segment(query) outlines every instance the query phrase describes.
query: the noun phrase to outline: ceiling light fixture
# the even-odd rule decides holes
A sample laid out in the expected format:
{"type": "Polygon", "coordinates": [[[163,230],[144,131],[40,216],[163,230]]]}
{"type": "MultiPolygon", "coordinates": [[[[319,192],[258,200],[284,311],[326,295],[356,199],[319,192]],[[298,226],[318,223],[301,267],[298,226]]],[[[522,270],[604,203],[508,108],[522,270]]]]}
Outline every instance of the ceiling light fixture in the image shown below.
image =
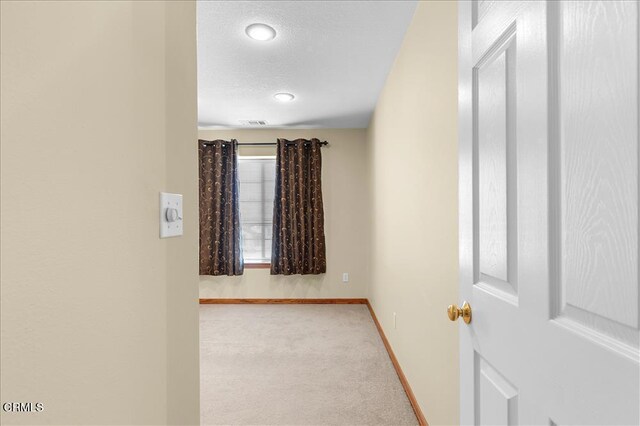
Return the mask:
{"type": "Polygon", "coordinates": [[[276,34],[275,29],[268,25],[260,23],[257,23],[247,26],[245,32],[251,38],[255,40],[262,41],[267,41],[275,38],[276,34]]]}
{"type": "Polygon", "coordinates": [[[294,100],[295,96],[293,94],[289,93],[278,93],[274,95],[274,98],[282,102],[288,102],[294,100]]]}

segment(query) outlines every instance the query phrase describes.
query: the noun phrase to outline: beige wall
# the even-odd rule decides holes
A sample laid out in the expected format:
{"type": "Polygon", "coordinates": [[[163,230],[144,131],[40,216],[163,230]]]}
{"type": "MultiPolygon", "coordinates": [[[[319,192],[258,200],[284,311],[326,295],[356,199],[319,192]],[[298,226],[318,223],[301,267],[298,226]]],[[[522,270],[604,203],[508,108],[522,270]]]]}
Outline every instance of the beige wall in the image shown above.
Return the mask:
{"type": "Polygon", "coordinates": [[[198,201],[198,155],[191,142],[197,135],[197,103],[196,12],[195,1],[181,1],[165,2],[165,91],[166,184],[164,191],[183,194],[184,237],[163,240],[167,250],[165,265],[167,284],[167,423],[175,425],[199,424],[200,419],[199,404],[199,309],[198,280],[199,224],[198,201]]]}
{"type": "MultiPolygon", "coordinates": [[[[199,138],[209,140],[234,138],[241,142],[274,142],[278,137],[290,139],[315,137],[329,141],[330,146],[322,148],[323,162],[322,180],[325,215],[325,227],[327,254],[327,273],[315,276],[271,276],[268,269],[245,269],[244,276],[232,277],[200,276],[200,298],[367,298],[368,272],[368,250],[369,212],[368,203],[366,157],[366,133],[364,129],[279,130],[269,129],[265,130],[199,130],[199,138]],[[350,280],[347,284],[342,282],[342,272],[349,272],[350,280]]],[[[242,148],[240,155],[275,155],[275,148],[242,148]]]]}
{"type": "Polygon", "coordinates": [[[458,342],[457,325],[448,321],[445,311],[448,304],[457,302],[457,279],[458,263],[457,242],[457,11],[455,2],[431,1],[420,3],[380,98],[368,132],[372,214],[371,233],[371,279],[369,298],[425,415],[430,424],[458,424],[458,342]],[[397,329],[393,325],[393,312],[397,313],[397,329]]]}
{"type": "Polygon", "coordinates": [[[194,208],[197,198],[196,158],[190,141],[196,139],[195,6],[194,2],[2,2],[1,7],[1,232],[1,401],[44,403],[44,411],[37,413],[2,413],[2,424],[193,424],[198,422],[197,214],[194,208]],[[158,239],[158,191],[181,191],[185,197],[185,237],[165,240],[158,239]]]}

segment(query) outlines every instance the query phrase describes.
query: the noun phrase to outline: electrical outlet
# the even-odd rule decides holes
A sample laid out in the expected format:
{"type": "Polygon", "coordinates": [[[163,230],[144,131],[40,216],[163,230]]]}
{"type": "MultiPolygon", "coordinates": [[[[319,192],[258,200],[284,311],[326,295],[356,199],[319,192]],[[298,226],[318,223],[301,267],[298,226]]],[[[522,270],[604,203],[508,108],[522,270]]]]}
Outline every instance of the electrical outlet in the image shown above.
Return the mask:
{"type": "Polygon", "coordinates": [[[347,283],[349,280],[349,273],[345,272],[346,273],[343,273],[342,279],[343,283],[347,283]]]}
{"type": "Polygon", "coordinates": [[[396,312],[393,312],[393,321],[394,329],[398,328],[397,327],[397,317],[396,312]]]}

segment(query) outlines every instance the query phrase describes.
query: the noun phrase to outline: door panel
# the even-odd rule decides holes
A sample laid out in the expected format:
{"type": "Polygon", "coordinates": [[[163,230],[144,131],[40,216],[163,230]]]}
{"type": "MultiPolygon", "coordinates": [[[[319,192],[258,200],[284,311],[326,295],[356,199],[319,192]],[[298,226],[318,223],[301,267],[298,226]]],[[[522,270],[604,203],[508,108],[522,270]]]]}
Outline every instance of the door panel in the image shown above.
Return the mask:
{"type": "Polygon", "coordinates": [[[479,129],[478,141],[479,161],[479,242],[480,274],[507,282],[508,263],[507,254],[507,174],[506,95],[507,86],[506,55],[504,51],[499,56],[478,71],[479,111],[478,123],[479,129]]]}
{"type": "Polygon", "coordinates": [[[555,130],[557,151],[552,153],[558,169],[551,184],[557,192],[555,220],[560,222],[555,236],[559,257],[555,259],[554,292],[555,316],[575,322],[604,343],[609,339],[638,348],[638,180],[632,178],[638,171],[638,59],[637,34],[638,4],[634,2],[567,2],[550,9],[551,22],[558,27],[550,34],[549,43],[555,45],[555,62],[552,77],[558,79],[559,89],[551,111],[561,125],[555,130]]]}
{"type": "Polygon", "coordinates": [[[474,95],[477,129],[474,145],[477,155],[476,167],[478,175],[477,191],[474,195],[478,205],[478,251],[479,275],[476,280],[477,284],[489,291],[496,291],[515,303],[517,291],[516,222],[516,173],[515,128],[512,115],[513,107],[510,103],[515,99],[515,28],[511,27],[508,33],[499,38],[498,44],[489,51],[490,55],[484,57],[474,69],[474,78],[477,87],[474,95]]]}
{"type": "Polygon", "coordinates": [[[638,424],[640,420],[640,386],[638,262],[639,227],[638,68],[638,3],[618,1],[488,2],[460,2],[459,75],[460,295],[472,305],[472,324],[461,323],[461,423],[471,424],[638,424]]]}
{"type": "Polygon", "coordinates": [[[517,424],[518,416],[518,412],[517,401],[518,393],[514,386],[476,353],[475,355],[477,376],[476,381],[476,391],[478,394],[478,403],[476,417],[480,419],[480,424],[493,425],[502,425],[517,424]]]}

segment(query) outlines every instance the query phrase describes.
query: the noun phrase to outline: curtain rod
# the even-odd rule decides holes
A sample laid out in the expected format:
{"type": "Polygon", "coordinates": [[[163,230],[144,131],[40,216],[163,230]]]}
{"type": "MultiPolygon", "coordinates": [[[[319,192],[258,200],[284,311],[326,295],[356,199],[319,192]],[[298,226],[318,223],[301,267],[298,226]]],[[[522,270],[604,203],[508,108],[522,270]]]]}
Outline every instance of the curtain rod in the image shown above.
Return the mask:
{"type": "MultiPolygon", "coordinates": [[[[272,142],[254,142],[240,143],[239,141],[238,145],[241,146],[276,146],[277,144],[278,143],[272,142]]],[[[328,145],[328,141],[321,141],[318,145],[324,146],[328,145]]],[[[287,145],[293,145],[296,143],[291,142],[288,142],[287,145]]],[[[213,142],[203,142],[203,144],[208,145],[206,144],[210,144],[213,142]]]]}

